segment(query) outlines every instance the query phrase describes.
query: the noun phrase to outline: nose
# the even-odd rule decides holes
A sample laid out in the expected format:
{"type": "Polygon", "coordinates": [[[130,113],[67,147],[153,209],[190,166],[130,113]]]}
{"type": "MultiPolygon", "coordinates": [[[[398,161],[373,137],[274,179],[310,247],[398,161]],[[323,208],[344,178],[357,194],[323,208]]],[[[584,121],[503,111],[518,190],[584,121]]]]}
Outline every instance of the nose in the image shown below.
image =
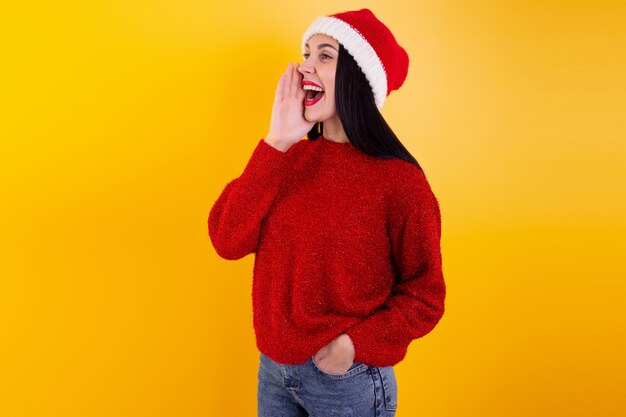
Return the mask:
{"type": "Polygon", "coordinates": [[[306,73],[310,73],[314,72],[313,69],[313,67],[305,63],[302,64],[298,66],[298,71],[302,74],[306,73]]]}

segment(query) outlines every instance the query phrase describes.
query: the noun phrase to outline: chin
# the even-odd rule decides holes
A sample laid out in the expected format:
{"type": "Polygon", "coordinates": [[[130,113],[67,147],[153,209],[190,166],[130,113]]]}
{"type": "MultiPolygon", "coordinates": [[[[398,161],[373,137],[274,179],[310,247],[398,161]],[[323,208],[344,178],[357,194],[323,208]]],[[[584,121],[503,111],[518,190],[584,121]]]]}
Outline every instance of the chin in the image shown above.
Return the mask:
{"type": "Polygon", "coordinates": [[[305,110],[304,115],[305,120],[306,120],[309,122],[313,122],[315,123],[320,122],[322,121],[320,117],[312,115],[312,113],[305,110]]]}
{"type": "Polygon", "coordinates": [[[323,122],[329,118],[325,116],[319,112],[311,113],[306,113],[305,111],[305,119],[310,122],[323,122]]]}

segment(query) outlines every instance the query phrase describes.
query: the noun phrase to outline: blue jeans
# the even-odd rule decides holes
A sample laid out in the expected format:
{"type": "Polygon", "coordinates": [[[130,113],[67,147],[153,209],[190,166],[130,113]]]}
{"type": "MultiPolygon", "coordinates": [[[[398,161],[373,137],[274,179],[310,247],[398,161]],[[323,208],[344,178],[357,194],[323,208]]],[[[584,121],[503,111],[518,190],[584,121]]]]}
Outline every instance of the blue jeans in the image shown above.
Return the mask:
{"type": "Polygon", "coordinates": [[[282,364],[274,361],[261,352],[258,373],[258,417],[392,417],[396,415],[398,390],[393,366],[383,367],[374,367],[361,362],[354,362],[347,372],[342,374],[331,374],[321,370],[314,361],[314,356],[305,362],[297,365],[282,364]]]}

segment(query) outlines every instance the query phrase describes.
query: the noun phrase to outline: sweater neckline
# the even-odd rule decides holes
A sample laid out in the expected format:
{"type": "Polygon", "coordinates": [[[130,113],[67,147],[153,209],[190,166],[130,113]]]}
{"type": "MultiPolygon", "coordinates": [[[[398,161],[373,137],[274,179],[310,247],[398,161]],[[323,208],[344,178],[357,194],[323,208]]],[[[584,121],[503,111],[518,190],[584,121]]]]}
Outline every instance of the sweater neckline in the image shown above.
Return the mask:
{"type": "Polygon", "coordinates": [[[357,159],[361,157],[361,151],[352,144],[352,142],[335,142],[320,135],[314,142],[317,142],[317,148],[321,156],[321,159],[325,165],[329,165],[339,167],[349,165],[357,159]]]}
{"type": "Polygon", "coordinates": [[[324,137],[325,136],[321,135],[318,138],[318,140],[320,140],[324,142],[333,146],[351,146],[352,144],[350,141],[346,142],[337,142],[324,137]]]}

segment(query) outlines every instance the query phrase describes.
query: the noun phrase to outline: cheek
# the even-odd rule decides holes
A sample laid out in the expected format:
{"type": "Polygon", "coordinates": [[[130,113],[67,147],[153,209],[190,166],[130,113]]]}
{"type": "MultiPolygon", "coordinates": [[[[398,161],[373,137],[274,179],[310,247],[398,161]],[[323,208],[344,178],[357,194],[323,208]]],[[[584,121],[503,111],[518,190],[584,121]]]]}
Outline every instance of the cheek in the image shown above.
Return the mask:
{"type": "Polygon", "coordinates": [[[331,105],[334,106],[335,104],[335,94],[334,90],[326,91],[327,105],[331,105]]]}

